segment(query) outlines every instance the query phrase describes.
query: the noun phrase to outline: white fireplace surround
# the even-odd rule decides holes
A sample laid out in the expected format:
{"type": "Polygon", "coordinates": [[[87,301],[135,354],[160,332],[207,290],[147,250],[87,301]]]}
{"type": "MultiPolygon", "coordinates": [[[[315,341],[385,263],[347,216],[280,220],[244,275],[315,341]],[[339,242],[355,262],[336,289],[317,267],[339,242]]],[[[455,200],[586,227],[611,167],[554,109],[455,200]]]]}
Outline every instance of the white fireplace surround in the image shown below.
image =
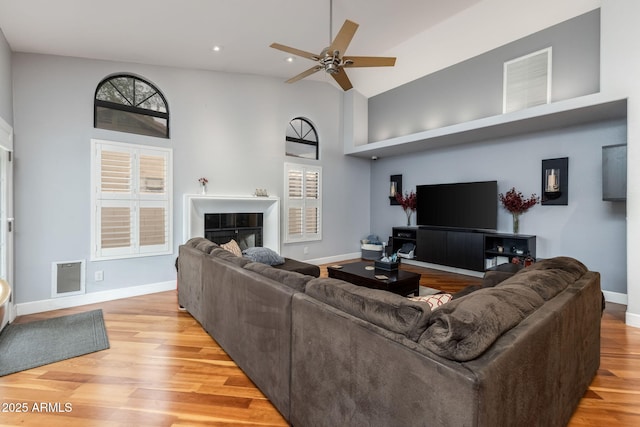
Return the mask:
{"type": "Polygon", "coordinates": [[[204,237],[204,215],[208,213],[263,213],[263,246],[280,253],[280,198],[273,196],[266,197],[248,196],[231,196],[184,194],[184,225],[183,232],[184,242],[194,237],[204,237]]]}

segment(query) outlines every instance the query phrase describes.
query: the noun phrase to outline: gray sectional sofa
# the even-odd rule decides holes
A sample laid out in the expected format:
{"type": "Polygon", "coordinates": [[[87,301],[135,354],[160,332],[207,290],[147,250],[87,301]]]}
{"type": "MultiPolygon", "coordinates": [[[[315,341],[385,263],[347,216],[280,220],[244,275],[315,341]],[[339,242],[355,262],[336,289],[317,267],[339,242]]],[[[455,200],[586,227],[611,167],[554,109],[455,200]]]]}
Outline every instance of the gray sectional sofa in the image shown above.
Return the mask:
{"type": "Polygon", "coordinates": [[[496,284],[467,294],[431,311],[427,303],[329,278],[320,278],[278,269],[238,257],[199,237],[180,246],[178,280],[179,303],[195,317],[291,424],[297,427],[318,426],[562,426],[568,421],[599,367],[601,301],[600,276],[574,259],[563,257],[544,260],[496,284]]]}

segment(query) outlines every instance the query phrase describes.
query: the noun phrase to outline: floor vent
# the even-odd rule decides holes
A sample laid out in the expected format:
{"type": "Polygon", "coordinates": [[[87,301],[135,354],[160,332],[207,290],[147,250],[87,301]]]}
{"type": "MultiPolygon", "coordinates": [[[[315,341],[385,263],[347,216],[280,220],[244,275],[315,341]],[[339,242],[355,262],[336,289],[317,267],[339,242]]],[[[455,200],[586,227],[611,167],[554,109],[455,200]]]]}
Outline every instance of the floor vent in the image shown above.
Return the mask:
{"type": "Polygon", "coordinates": [[[83,260],[76,261],[56,262],[52,263],[52,297],[57,297],[84,294],[85,292],[85,261],[83,260]]]}
{"type": "Polygon", "coordinates": [[[551,93],[551,73],[552,49],[550,47],[512,60],[504,63],[504,82],[503,105],[503,112],[507,113],[538,105],[550,103],[551,93]]]}

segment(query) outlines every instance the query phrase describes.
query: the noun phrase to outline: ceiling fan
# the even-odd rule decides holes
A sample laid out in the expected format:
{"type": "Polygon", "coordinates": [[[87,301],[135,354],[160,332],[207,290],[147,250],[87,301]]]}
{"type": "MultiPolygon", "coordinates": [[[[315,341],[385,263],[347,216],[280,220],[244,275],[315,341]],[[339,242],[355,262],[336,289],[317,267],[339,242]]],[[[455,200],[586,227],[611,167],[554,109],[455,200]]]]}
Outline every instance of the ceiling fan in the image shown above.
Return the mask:
{"type": "MultiPolygon", "coordinates": [[[[317,72],[323,70],[332,76],[345,92],[353,87],[346,73],[345,68],[354,67],[368,67],[395,66],[396,57],[352,56],[343,56],[346,50],[351,41],[354,36],[359,24],[349,20],[345,20],[344,24],[328,47],[322,50],[321,54],[315,54],[305,51],[276,43],[272,43],[270,47],[289,53],[309,59],[318,63],[318,64],[286,81],[286,83],[293,83],[317,72]]],[[[331,40],[332,5],[331,1],[330,8],[330,22],[329,37],[331,40]]]]}

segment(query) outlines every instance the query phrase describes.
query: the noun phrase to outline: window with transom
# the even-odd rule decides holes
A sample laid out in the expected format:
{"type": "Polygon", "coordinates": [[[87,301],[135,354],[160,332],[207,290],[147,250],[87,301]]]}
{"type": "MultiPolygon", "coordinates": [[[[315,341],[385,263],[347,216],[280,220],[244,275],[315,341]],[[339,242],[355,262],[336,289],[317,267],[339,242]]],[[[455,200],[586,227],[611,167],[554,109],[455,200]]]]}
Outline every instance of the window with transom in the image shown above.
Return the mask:
{"type": "Polygon", "coordinates": [[[169,112],[168,105],[164,96],[155,86],[139,77],[131,75],[115,75],[102,80],[96,90],[94,104],[94,127],[104,129],[164,138],[169,138],[169,112]]]}
{"type": "Polygon", "coordinates": [[[286,153],[287,156],[319,160],[319,149],[318,136],[315,128],[310,121],[301,117],[292,119],[287,128],[285,141],[286,153]]]}

